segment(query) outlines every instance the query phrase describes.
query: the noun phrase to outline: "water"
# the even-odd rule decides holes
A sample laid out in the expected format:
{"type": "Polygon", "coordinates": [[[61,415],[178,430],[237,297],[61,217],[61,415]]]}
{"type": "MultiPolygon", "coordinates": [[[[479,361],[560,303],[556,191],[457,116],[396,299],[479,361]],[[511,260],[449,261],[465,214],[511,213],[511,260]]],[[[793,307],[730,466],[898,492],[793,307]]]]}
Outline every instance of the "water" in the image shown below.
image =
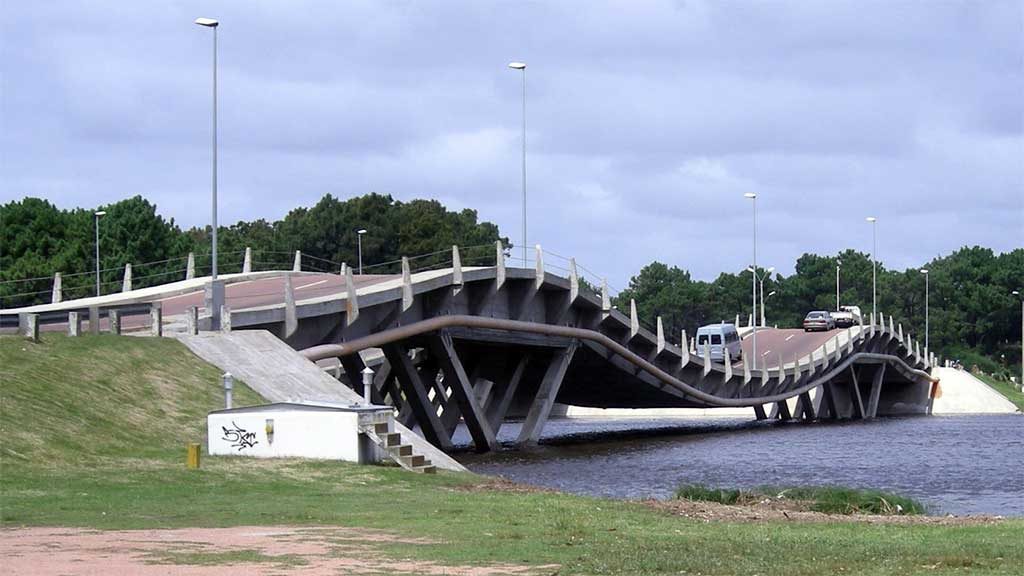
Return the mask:
{"type": "MultiPolygon", "coordinates": [[[[912,497],[927,504],[932,513],[1024,516],[1024,417],[1016,415],[891,418],[864,422],[804,424],[753,423],[736,419],[577,419],[553,420],[546,425],[541,446],[529,452],[509,451],[479,455],[461,454],[458,459],[473,471],[574,493],[617,498],[668,498],[679,484],[698,483],[716,487],[753,487],[761,485],[840,485],[887,490],[912,497]]],[[[513,442],[520,426],[511,422],[501,428],[501,441],[513,442]]]]}

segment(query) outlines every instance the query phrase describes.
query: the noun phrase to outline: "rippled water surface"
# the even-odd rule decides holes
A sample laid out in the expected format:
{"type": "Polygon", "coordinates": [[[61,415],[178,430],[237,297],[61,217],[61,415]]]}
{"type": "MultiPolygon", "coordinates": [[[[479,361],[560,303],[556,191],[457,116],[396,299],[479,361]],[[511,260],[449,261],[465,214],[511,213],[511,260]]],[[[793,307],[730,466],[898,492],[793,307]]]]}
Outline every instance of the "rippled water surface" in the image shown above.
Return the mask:
{"type": "MultiPolygon", "coordinates": [[[[918,417],[832,424],[785,424],[752,423],[735,419],[707,420],[683,419],[570,419],[549,421],[539,448],[528,452],[508,451],[483,455],[463,454],[458,459],[474,471],[570,492],[621,498],[669,497],[680,483],[699,483],[719,487],[752,487],[760,485],[841,485],[888,490],[908,495],[928,504],[933,513],[1024,515],[1024,419],[1021,415],[918,417]]],[[[519,426],[511,422],[501,428],[501,441],[514,442],[519,426]]]]}

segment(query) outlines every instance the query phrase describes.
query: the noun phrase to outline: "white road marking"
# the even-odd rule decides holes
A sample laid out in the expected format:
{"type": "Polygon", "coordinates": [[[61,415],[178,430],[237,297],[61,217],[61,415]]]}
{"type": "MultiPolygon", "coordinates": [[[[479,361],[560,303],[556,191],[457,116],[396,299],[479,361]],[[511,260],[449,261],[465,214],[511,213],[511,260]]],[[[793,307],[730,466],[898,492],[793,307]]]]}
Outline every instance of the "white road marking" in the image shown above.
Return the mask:
{"type": "Polygon", "coordinates": [[[792,334],[785,339],[785,341],[788,341],[794,337],[794,335],[792,334]]]}
{"type": "Polygon", "coordinates": [[[763,351],[762,356],[765,356],[771,352],[771,350],[768,350],[764,352],[763,351]]]}
{"type": "Polygon", "coordinates": [[[299,290],[322,284],[328,281],[325,279],[323,280],[322,280],[305,285],[296,288],[296,290],[299,290]]]}

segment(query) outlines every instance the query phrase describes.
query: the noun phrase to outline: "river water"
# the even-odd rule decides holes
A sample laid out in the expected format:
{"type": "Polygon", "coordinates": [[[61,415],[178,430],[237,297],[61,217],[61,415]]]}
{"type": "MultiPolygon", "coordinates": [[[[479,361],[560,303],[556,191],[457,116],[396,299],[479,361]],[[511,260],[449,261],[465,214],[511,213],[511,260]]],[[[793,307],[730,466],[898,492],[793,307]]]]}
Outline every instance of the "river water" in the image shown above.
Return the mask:
{"type": "MultiPolygon", "coordinates": [[[[457,459],[473,471],[572,493],[618,498],[669,498],[680,484],[698,483],[714,487],[837,485],[887,490],[912,497],[927,504],[932,514],[989,514],[1024,517],[1024,419],[1021,415],[896,417],[863,422],[797,424],[759,423],[737,418],[708,419],[680,418],[633,419],[583,418],[552,420],[546,425],[539,448],[527,451],[508,450],[484,455],[461,453],[457,459]]],[[[502,427],[499,439],[506,444],[514,442],[520,425],[510,422],[502,427]]],[[[469,441],[461,430],[455,440],[469,441]]]]}

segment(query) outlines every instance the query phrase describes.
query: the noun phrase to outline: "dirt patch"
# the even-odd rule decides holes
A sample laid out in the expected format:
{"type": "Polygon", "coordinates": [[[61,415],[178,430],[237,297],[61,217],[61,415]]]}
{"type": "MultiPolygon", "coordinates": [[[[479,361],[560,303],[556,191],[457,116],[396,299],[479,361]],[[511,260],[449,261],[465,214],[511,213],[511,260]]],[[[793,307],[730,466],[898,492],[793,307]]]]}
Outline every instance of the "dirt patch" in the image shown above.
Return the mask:
{"type": "Polygon", "coordinates": [[[320,575],[344,573],[354,574],[409,573],[413,574],[478,576],[551,574],[558,566],[489,565],[485,566],[452,566],[430,562],[388,558],[379,551],[378,545],[395,543],[413,545],[437,543],[426,539],[400,537],[384,531],[338,527],[250,527],[155,530],[100,531],[74,528],[25,528],[0,530],[0,557],[4,558],[4,574],[61,575],[68,574],[105,576],[127,574],[143,576],[170,574],[181,576],[214,576],[245,573],[320,575]]]}
{"type": "Polygon", "coordinates": [[[751,522],[783,521],[829,523],[855,522],[874,524],[917,525],[921,524],[934,525],[974,525],[993,524],[1002,521],[1002,517],[986,516],[968,516],[964,517],[948,516],[907,515],[829,514],[808,510],[810,503],[794,500],[778,500],[769,498],[762,501],[745,505],[729,505],[710,502],[683,500],[643,500],[643,504],[656,510],[678,516],[705,521],[751,522]]]}

